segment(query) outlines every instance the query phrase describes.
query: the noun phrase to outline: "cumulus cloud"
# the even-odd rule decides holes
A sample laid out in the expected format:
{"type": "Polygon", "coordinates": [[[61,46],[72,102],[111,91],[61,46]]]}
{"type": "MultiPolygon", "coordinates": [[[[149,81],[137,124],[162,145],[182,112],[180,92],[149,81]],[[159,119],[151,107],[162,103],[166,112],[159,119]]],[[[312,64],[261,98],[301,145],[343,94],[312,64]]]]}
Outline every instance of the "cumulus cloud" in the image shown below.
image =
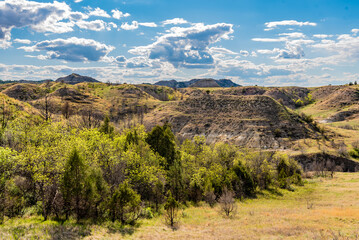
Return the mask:
{"type": "Polygon", "coordinates": [[[187,28],[175,27],[171,28],[166,34],[159,36],[155,42],[147,46],[142,46],[133,48],[129,52],[133,54],[146,56],[150,59],[158,59],[164,62],[168,62],[177,67],[197,68],[210,67],[214,62],[209,46],[210,45],[219,41],[222,39],[229,39],[229,35],[233,33],[233,24],[220,23],[212,25],[205,25],[200,23],[187,28]]]}
{"type": "Polygon", "coordinates": [[[90,16],[94,16],[108,18],[112,17],[105,11],[106,10],[101,9],[98,7],[94,9],[93,9],[89,7],[88,9],[89,11],[88,15],[90,16]]]}
{"type": "Polygon", "coordinates": [[[256,64],[250,61],[245,60],[231,59],[227,60],[223,60],[219,61],[213,74],[232,77],[233,76],[249,79],[261,79],[266,78],[272,76],[286,76],[294,72],[284,65],[277,66],[273,65],[260,64],[256,64]]]}
{"type": "Polygon", "coordinates": [[[139,23],[140,26],[151,27],[157,27],[157,24],[153,22],[142,22],[144,23],[139,23]]]}
{"type": "Polygon", "coordinates": [[[10,33],[13,28],[29,27],[36,31],[41,32],[63,33],[72,31],[73,23],[68,21],[62,21],[70,18],[71,11],[70,6],[63,2],[44,3],[24,0],[6,0],[1,2],[0,3],[0,39],[4,39],[6,33],[10,33]]]}
{"type": "Polygon", "coordinates": [[[0,38],[1,36],[3,36],[2,40],[1,37],[0,40],[0,48],[5,49],[10,47],[11,45],[10,39],[11,41],[10,33],[8,32],[5,33],[1,32],[1,29],[0,31],[0,38]]]}
{"type": "Polygon", "coordinates": [[[279,53],[280,51],[280,49],[279,48],[275,48],[271,50],[269,49],[259,49],[258,48],[257,53],[262,54],[270,54],[279,53]]]}
{"type": "Polygon", "coordinates": [[[307,26],[316,26],[317,24],[313,22],[307,22],[309,21],[303,22],[299,22],[295,20],[285,20],[281,21],[277,21],[269,22],[265,23],[266,28],[265,31],[273,30],[274,29],[280,26],[300,26],[298,27],[307,26]]]}
{"type": "Polygon", "coordinates": [[[174,25],[183,24],[187,24],[188,22],[188,21],[182,18],[175,18],[173,19],[169,19],[162,22],[164,26],[165,25],[174,25]]]}
{"type": "Polygon", "coordinates": [[[278,56],[275,58],[292,59],[299,59],[305,56],[303,49],[300,45],[287,42],[286,47],[286,49],[280,50],[278,56]]]}
{"type": "Polygon", "coordinates": [[[33,42],[27,39],[14,39],[14,42],[24,44],[30,44],[33,42]]]}
{"type": "Polygon", "coordinates": [[[88,21],[81,21],[83,20],[79,21],[76,24],[78,27],[83,29],[95,31],[100,31],[105,30],[107,25],[104,21],[100,20],[88,21]]]}
{"type": "Polygon", "coordinates": [[[240,53],[242,56],[246,57],[250,55],[248,51],[244,50],[241,50],[240,53]]]}
{"type": "Polygon", "coordinates": [[[261,42],[282,42],[287,41],[287,38],[286,37],[283,37],[279,38],[252,38],[252,41],[261,42]]]}
{"type": "Polygon", "coordinates": [[[352,29],[351,31],[355,36],[359,31],[359,29],[352,29]]]}
{"type": "Polygon", "coordinates": [[[323,50],[327,52],[332,52],[337,54],[344,58],[348,59],[357,60],[359,59],[359,36],[355,36],[348,34],[343,34],[338,36],[336,40],[330,40],[324,39],[319,43],[317,43],[310,46],[314,48],[323,50]]]}
{"type": "Polygon", "coordinates": [[[333,35],[321,34],[314,34],[313,37],[321,39],[333,37],[333,35]]]}
{"type": "Polygon", "coordinates": [[[126,62],[126,67],[129,68],[141,68],[152,67],[152,65],[149,59],[145,57],[135,57],[128,59],[126,62]]]}
{"type": "Polygon", "coordinates": [[[213,54],[219,53],[220,54],[238,55],[239,54],[228,49],[221,47],[211,47],[209,50],[210,53],[213,54]]]}
{"type": "Polygon", "coordinates": [[[125,56],[118,56],[117,58],[116,56],[116,61],[120,63],[126,62],[126,60],[127,60],[125,56]]]}
{"type": "Polygon", "coordinates": [[[33,52],[46,51],[48,55],[39,55],[38,58],[41,59],[58,59],[73,62],[101,61],[105,57],[114,49],[114,47],[103,44],[91,39],[88,39],[72,37],[67,39],[59,39],[43,41],[36,44],[32,46],[26,47],[21,47],[18,49],[22,49],[28,52],[33,52]]]}
{"type": "Polygon", "coordinates": [[[282,33],[278,35],[281,36],[285,36],[289,38],[304,38],[306,37],[305,34],[304,34],[300,32],[293,32],[291,33],[282,33]]]}
{"type": "MultiPolygon", "coordinates": [[[[85,21],[84,20],[92,16],[109,18],[110,16],[107,12],[99,8],[91,9],[93,8],[87,8],[89,12],[87,14],[71,10],[70,6],[64,2],[59,2],[55,1],[52,3],[48,3],[24,0],[5,0],[0,2],[0,40],[3,46],[5,46],[4,42],[8,42],[11,38],[11,31],[15,28],[23,28],[27,27],[37,32],[50,33],[65,33],[73,31],[74,26],[77,26],[81,28],[96,31],[100,31],[106,29],[110,30],[111,26],[101,20],[85,21]]],[[[120,12],[115,10],[114,15],[118,16],[120,12]]],[[[124,16],[130,16],[127,14],[121,14],[124,16]]]]}
{"type": "Polygon", "coordinates": [[[132,23],[130,24],[126,22],[121,25],[121,28],[124,30],[134,30],[138,28],[139,27],[139,23],[136,21],[132,21],[132,23]]]}
{"type": "Polygon", "coordinates": [[[112,13],[112,17],[119,20],[122,18],[125,18],[130,16],[130,14],[128,13],[122,13],[124,12],[117,10],[119,9],[115,9],[111,11],[112,13]]]}

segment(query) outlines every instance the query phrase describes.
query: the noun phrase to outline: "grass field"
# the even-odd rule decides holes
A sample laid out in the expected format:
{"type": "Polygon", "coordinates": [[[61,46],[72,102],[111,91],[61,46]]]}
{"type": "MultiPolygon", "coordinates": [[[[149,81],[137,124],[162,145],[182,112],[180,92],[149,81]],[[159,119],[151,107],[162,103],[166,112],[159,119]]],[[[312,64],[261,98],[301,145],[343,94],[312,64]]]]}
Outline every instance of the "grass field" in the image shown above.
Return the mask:
{"type": "Polygon", "coordinates": [[[100,226],[88,225],[79,225],[69,222],[63,224],[53,221],[42,222],[41,217],[26,217],[19,219],[7,220],[5,224],[0,226],[0,239],[7,239],[146,239],[280,239],[359,239],[359,173],[338,173],[332,178],[318,178],[308,179],[304,187],[296,187],[294,192],[283,190],[276,192],[265,192],[256,199],[250,199],[243,202],[238,202],[237,214],[232,218],[226,218],[221,215],[218,207],[211,208],[205,204],[195,207],[190,207],[183,210],[181,221],[177,230],[172,230],[165,225],[161,216],[150,219],[140,220],[137,226],[133,227],[129,226],[123,227],[115,223],[105,223],[100,226]]]}

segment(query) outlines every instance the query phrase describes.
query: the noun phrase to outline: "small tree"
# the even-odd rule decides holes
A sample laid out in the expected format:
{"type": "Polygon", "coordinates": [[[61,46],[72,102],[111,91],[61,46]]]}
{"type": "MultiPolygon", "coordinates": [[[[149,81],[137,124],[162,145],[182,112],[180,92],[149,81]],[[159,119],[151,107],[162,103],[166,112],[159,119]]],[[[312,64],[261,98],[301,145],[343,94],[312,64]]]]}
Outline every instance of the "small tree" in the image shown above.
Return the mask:
{"type": "Polygon", "coordinates": [[[107,134],[112,134],[114,130],[114,128],[115,127],[111,126],[109,117],[107,116],[105,116],[104,121],[99,130],[99,131],[104,133],[107,134]]]}
{"type": "Polygon", "coordinates": [[[146,141],[150,146],[152,150],[158,153],[158,154],[166,159],[166,163],[164,167],[168,170],[170,166],[172,166],[177,156],[175,137],[171,129],[170,125],[166,123],[161,127],[162,126],[157,126],[153,128],[151,132],[149,132],[146,138],[146,141]]]}
{"type": "Polygon", "coordinates": [[[179,204],[172,195],[171,191],[168,191],[168,195],[167,200],[164,207],[166,211],[165,214],[165,222],[173,228],[174,228],[175,224],[178,223],[179,213],[179,204]]]}
{"type": "Polygon", "coordinates": [[[46,120],[44,121],[49,121],[51,118],[52,113],[51,112],[53,109],[53,105],[51,101],[50,96],[48,92],[50,91],[48,89],[48,91],[45,95],[40,109],[42,113],[43,117],[46,120]]]}
{"type": "Polygon", "coordinates": [[[136,221],[139,216],[141,208],[140,207],[141,200],[139,195],[132,189],[127,181],[123,182],[125,183],[120,184],[111,197],[109,204],[111,214],[111,218],[113,222],[117,219],[123,224],[130,220],[130,222],[136,221]]]}
{"type": "Polygon", "coordinates": [[[74,209],[78,222],[81,216],[80,210],[81,212],[80,200],[81,202],[81,196],[85,187],[86,171],[86,167],[83,160],[80,156],[76,148],[72,152],[67,162],[66,161],[65,169],[62,186],[62,190],[64,199],[65,206],[66,218],[67,219],[69,214],[72,209],[74,209]]]}
{"type": "Polygon", "coordinates": [[[2,129],[4,129],[6,128],[8,123],[13,117],[13,113],[10,107],[6,102],[5,98],[3,98],[2,103],[2,105],[0,107],[0,125],[2,129]]]}
{"type": "Polygon", "coordinates": [[[5,148],[0,148],[0,224],[4,223],[3,222],[6,208],[6,192],[7,182],[10,178],[13,170],[13,166],[15,162],[15,156],[13,151],[9,149],[5,148]]]}
{"type": "Polygon", "coordinates": [[[69,119],[69,118],[72,114],[72,110],[70,105],[68,101],[66,101],[63,105],[61,110],[62,114],[65,118],[65,119],[69,119]]]}
{"type": "Polygon", "coordinates": [[[236,205],[234,197],[234,192],[230,191],[226,188],[225,188],[222,195],[219,200],[220,205],[221,207],[221,211],[226,215],[224,216],[229,217],[231,216],[235,213],[236,209],[236,205]]]}

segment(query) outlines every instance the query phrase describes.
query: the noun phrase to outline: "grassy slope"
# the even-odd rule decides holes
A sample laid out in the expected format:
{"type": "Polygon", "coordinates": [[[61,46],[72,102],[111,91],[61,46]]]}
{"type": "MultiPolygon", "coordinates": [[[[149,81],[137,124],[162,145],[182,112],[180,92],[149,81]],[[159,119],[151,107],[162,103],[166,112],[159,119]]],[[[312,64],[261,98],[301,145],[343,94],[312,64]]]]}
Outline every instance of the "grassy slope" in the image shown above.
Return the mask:
{"type": "Polygon", "coordinates": [[[355,239],[359,234],[359,185],[359,175],[351,173],[338,173],[333,179],[327,178],[320,178],[310,179],[304,187],[298,187],[295,192],[282,191],[278,194],[270,193],[265,193],[257,199],[249,200],[239,204],[237,215],[231,219],[224,218],[219,214],[218,207],[211,208],[204,204],[199,207],[190,207],[184,210],[179,230],[173,231],[164,225],[162,216],[147,220],[141,220],[136,228],[128,227],[123,228],[115,224],[107,223],[102,226],[80,225],[69,223],[62,224],[52,221],[42,222],[40,217],[32,217],[10,220],[0,227],[0,239],[129,239],[255,239],[355,239]],[[313,204],[313,208],[307,209],[308,203],[313,204]]]}

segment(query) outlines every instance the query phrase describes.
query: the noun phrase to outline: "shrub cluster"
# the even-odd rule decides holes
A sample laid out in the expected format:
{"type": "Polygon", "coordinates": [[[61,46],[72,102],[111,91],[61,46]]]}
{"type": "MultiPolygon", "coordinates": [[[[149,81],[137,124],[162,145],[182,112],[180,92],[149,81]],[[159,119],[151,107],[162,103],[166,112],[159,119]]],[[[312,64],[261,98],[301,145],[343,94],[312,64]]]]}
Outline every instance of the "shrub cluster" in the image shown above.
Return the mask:
{"type": "Polygon", "coordinates": [[[211,206],[220,200],[224,193],[232,192],[235,198],[243,198],[255,195],[257,191],[274,187],[289,188],[293,184],[301,184],[300,169],[297,163],[286,156],[270,152],[257,152],[246,150],[241,150],[234,146],[223,143],[208,146],[204,137],[196,137],[192,140],[185,140],[182,144],[178,143],[168,124],[154,127],[151,132],[146,132],[143,126],[138,126],[119,133],[115,131],[107,118],[99,129],[77,128],[72,127],[63,122],[37,122],[24,118],[18,118],[10,123],[2,130],[0,153],[0,222],[6,218],[20,216],[30,211],[43,216],[45,220],[50,217],[64,220],[68,219],[102,221],[108,220],[131,224],[142,216],[151,216],[155,212],[166,211],[172,225],[175,213],[174,208],[189,201],[196,203],[205,199],[211,206]]]}

